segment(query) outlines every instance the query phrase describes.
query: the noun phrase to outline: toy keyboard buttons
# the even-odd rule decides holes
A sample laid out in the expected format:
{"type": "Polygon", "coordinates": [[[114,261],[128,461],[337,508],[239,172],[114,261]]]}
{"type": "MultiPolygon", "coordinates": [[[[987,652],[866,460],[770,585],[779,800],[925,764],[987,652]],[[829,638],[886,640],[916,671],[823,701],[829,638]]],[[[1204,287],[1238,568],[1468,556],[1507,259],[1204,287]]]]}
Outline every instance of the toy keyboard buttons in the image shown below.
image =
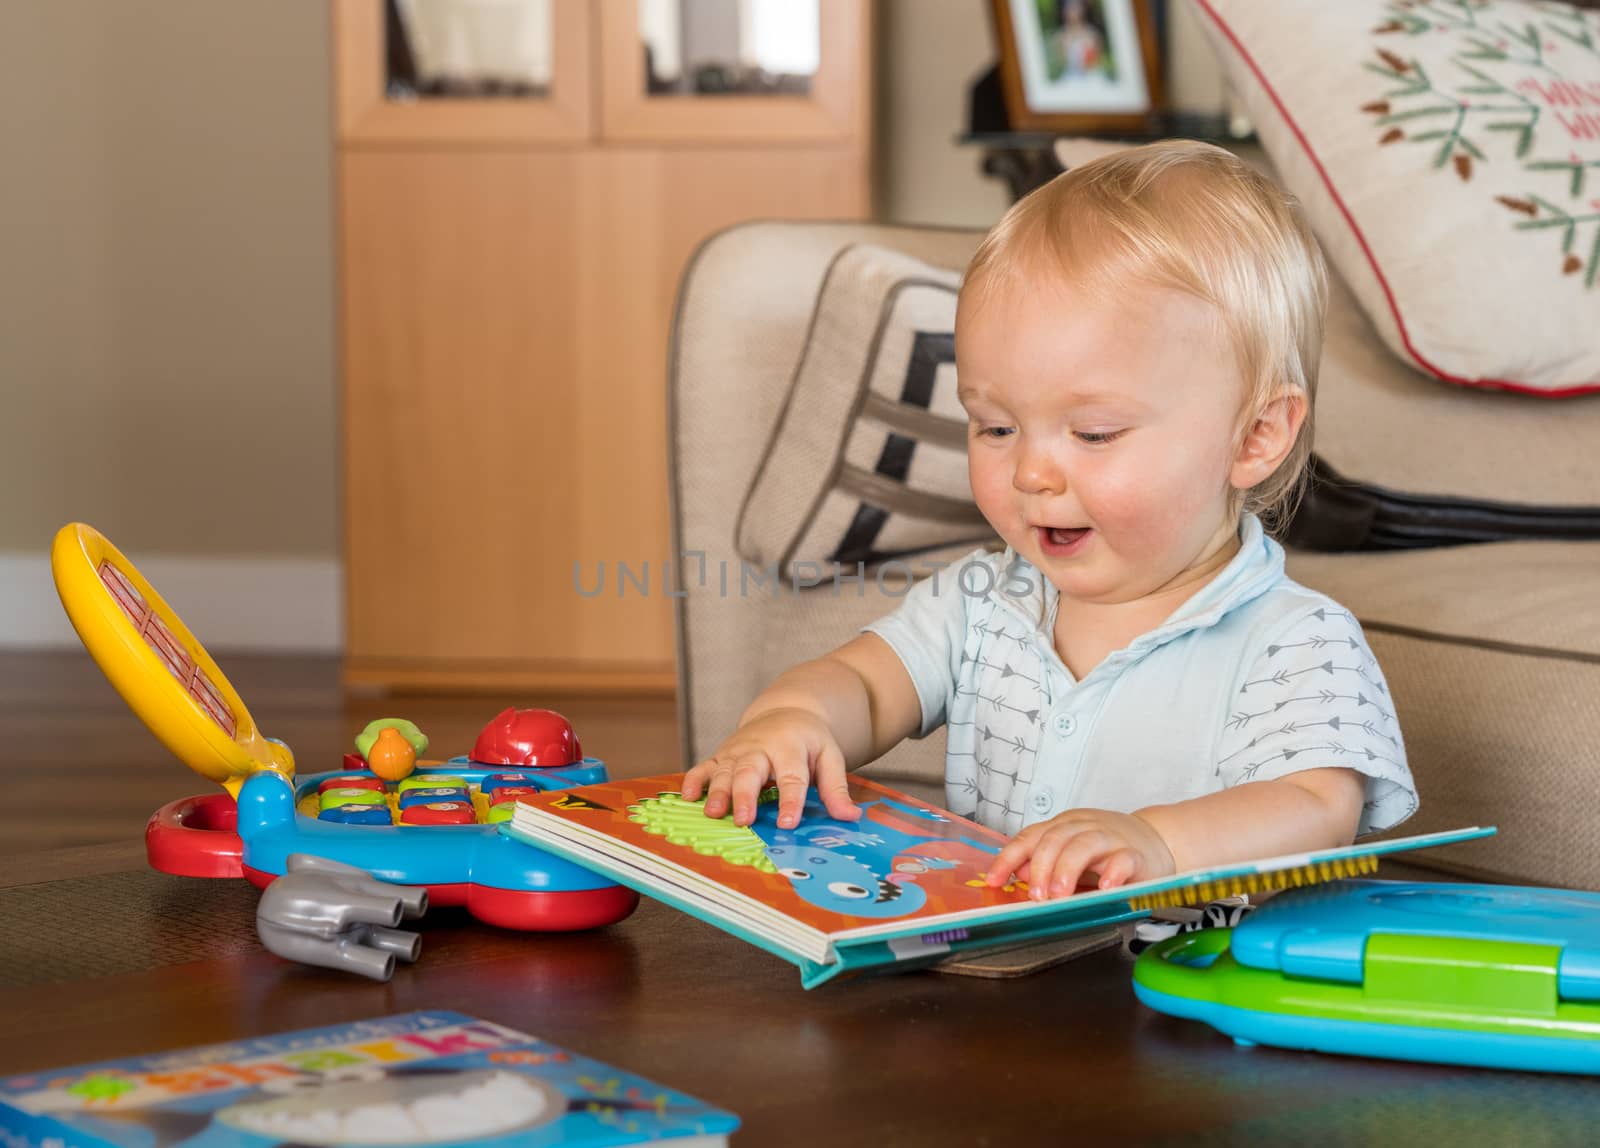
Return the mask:
{"type": "Polygon", "coordinates": [[[382,805],[387,806],[385,795],[381,792],[359,787],[332,787],[320,793],[318,799],[319,811],[348,806],[366,805],[375,806],[382,805]]]}
{"type": "Polygon", "coordinates": [[[322,793],[334,788],[355,789],[366,789],[382,793],[385,788],[381,780],[371,775],[338,775],[319,782],[318,792],[322,793]]]}
{"type": "Polygon", "coordinates": [[[493,794],[502,788],[514,787],[525,788],[533,785],[533,778],[528,773],[518,772],[499,772],[486,775],[480,784],[481,792],[487,795],[493,794]]]}
{"type": "Polygon", "coordinates": [[[414,804],[402,809],[400,819],[402,825],[471,825],[475,820],[472,804],[460,801],[414,804]]]}
{"type": "Polygon", "coordinates": [[[393,823],[388,805],[384,804],[346,804],[323,809],[319,812],[318,820],[350,825],[389,825],[393,823]]]}
{"type": "Polygon", "coordinates": [[[471,800],[466,786],[413,787],[400,793],[398,806],[403,810],[419,804],[433,804],[443,802],[465,802],[471,800]]]}

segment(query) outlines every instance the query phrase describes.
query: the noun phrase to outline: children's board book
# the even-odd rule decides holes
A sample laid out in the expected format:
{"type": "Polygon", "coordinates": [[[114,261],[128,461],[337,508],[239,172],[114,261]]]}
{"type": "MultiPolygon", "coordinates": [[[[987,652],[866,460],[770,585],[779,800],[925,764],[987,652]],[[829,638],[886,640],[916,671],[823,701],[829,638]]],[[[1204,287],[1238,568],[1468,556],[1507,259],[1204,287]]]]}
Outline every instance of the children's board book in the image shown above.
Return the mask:
{"type": "Polygon", "coordinates": [[[418,1011],[366,1021],[0,1079],[0,1143],[9,1148],[254,1148],[473,1144],[477,1148],[534,1148],[546,1145],[612,1146],[659,1142],[678,1148],[725,1146],[738,1118],[681,1093],[503,1026],[450,1011],[418,1011]]]}
{"type": "Polygon", "coordinates": [[[764,793],[751,827],[705,818],[701,803],[681,799],[681,773],[600,783],[521,798],[504,833],[562,856],[681,909],[798,965],[807,989],[843,973],[873,968],[920,966],[963,952],[1087,930],[1147,915],[1150,907],[1371,873],[1380,855],[1492,835],[1493,829],[1470,828],[1218,867],[1041,902],[1032,901],[1022,880],[991,889],[983,875],[1007,839],[991,829],[859,776],[848,779],[851,798],[863,809],[859,822],[831,819],[813,790],[794,829],[778,829],[776,789],[764,793]]]}

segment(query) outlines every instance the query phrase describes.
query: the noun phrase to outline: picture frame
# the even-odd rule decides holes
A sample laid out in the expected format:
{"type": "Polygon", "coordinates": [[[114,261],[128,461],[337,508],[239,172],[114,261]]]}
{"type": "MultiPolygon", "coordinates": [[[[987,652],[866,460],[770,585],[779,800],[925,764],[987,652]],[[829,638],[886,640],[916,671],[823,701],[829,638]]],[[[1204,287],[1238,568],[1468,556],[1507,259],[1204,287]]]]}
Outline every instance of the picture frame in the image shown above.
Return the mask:
{"type": "Polygon", "coordinates": [[[990,0],[998,57],[998,72],[1011,131],[1092,134],[1143,130],[1164,108],[1165,92],[1159,9],[1156,0],[990,0]]]}

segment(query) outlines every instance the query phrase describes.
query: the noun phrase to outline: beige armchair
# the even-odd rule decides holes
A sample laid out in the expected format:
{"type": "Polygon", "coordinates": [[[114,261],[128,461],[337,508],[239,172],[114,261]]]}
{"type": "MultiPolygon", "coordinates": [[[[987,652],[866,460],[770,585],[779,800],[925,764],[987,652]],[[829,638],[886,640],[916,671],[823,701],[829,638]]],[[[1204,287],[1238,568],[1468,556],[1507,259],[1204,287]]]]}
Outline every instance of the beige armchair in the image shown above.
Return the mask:
{"type": "MultiPolygon", "coordinates": [[[[1290,574],[1344,603],[1360,618],[1391,685],[1423,804],[1403,833],[1483,823],[1499,825],[1499,837],[1437,851],[1417,860],[1457,872],[1527,883],[1600,888],[1600,543],[1518,542],[1386,553],[1290,553],[1290,574]]],[[[961,269],[982,236],[976,231],[849,224],[757,223],[728,230],[703,245],[682,282],[670,358],[670,475],[678,586],[687,592],[676,604],[681,729],[686,762],[705,755],[727,734],[751,697],[786,666],[834,647],[896,604],[872,580],[802,589],[742,580],[735,525],[800,362],[820,285],[835,255],[853,243],[894,249],[938,267],[961,269]]],[[[1542,420],[1600,416],[1600,407],[1506,407],[1507,397],[1463,394],[1418,376],[1386,354],[1343,289],[1335,285],[1319,401],[1320,447],[1381,418],[1386,440],[1412,443],[1406,467],[1425,471],[1430,450],[1456,467],[1495,440],[1509,418],[1521,430],[1542,420]],[[1428,428],[1450,433],[1431,442],[1428,428]]],[[[906,742],[865,770],[888,783],[941,799],[943,732],[906,742]]],[[[956,558],[972,548],[968,542],[929,558],[956,558]]]]}

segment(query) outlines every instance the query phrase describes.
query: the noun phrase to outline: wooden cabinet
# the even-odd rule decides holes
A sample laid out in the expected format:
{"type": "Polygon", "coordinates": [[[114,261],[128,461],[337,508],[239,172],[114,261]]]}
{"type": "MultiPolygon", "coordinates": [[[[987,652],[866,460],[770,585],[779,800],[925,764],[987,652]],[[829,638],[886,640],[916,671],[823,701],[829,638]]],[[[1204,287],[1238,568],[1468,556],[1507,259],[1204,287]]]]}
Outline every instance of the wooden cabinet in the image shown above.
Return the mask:
{"type": "MultiPolygon", "coordinates": [[[[868,157],[870,28],[867,0],[819,0],[815,65],[799,94],[665,94],[655,53],[648,78],[641,23],[663,18],[663,0],[456,0],[468,8],[526,4],[550,34],[538,57],[538,95],[394,98],[393,46],[380,0],[336,0],[341,362],[348,682],[383,686],[670,691],[674,683],[670,600],[660,580],[670,554],[666,484],[665,360],[676,284],[695,246],[717,230],[749,218],[864,218],[870,211],[868,157]],[[618,563],[649,576],[648,594],[617,578],[618,563]]],[[[675,0],[667,17],[705,3],[747,18],[753,0],[675,0]]],[[[702,64],[698,83],[728,84],[728,75],[702,64]]],[[[411,5],[395,0],[387,19],[411,5]]]]}

